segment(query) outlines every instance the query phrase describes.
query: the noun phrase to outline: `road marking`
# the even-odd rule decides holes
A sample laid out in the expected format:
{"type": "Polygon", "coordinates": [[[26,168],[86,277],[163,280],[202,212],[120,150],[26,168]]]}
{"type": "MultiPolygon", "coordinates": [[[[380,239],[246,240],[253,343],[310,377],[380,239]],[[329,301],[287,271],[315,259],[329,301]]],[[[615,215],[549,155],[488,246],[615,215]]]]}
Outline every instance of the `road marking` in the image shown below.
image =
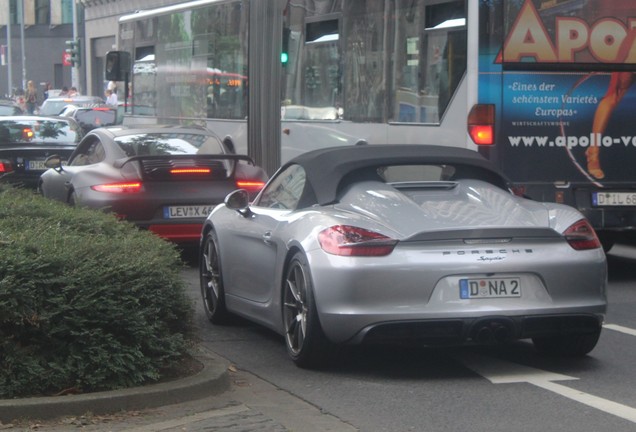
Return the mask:
{"type": "Polygon", "coordinates": [[[632,422],[636,424],[636,409],[631,407],[608,400],[555,383],[554,381],[577,380],[578,378],[550,372],[475,354],[466,354],[456,359],[473,371],[495,384],[528,383],[599,410],[632,422]]]}
{"type": "Polygon", "coordinates": [[[636,336],[636,330],[626,327],[618,325],[612,324],[604,324],[603,326],[604,328],[627,334],[632,336],[636,336]]]}

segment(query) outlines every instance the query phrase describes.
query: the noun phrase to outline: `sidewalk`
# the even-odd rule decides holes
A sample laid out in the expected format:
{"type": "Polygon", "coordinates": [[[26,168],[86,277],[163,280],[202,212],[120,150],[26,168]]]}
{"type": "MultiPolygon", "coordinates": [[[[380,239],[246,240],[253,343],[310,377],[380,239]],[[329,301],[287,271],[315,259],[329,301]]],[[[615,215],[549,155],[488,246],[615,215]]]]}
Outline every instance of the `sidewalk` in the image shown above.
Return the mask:
{"type": "Polygon", "coordinates": [[[124,390],[80,395],[9,400],[0,400],[0,431],[113,431],[147,432],[164,431],[212,431],[235,432],[259,431],[276,432],[300,431],[305,432],[353,432],[357,429],[297,397],[262,380],[248,372],[237,370],[224,359],[208,351],[202,351],[197,357],[204,366],[200,372],[190,377],[165,383],[124,390]]]}

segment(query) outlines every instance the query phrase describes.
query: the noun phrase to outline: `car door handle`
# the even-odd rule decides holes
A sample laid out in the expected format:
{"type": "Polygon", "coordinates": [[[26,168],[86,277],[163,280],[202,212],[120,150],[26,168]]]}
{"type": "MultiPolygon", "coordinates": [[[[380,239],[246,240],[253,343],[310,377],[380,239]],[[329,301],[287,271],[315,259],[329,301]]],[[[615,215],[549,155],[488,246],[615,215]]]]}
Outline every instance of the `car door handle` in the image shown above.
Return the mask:
{"type": "Polygon", "coordinates": [[[272,234],[271,231],[267,231],[269,232],[265,232],[262,236],[262,238],[265,243],[271,243],[272,238],[272,234]]]}

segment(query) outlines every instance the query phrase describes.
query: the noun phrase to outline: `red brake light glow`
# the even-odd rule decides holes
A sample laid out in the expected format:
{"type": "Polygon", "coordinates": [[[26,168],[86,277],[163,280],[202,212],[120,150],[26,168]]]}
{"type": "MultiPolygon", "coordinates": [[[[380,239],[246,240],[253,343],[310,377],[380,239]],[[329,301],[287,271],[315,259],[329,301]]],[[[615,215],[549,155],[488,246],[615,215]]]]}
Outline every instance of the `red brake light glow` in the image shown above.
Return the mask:
{"type": "Polygon", "coordinates": [[[473,106],[468,116],[467,127],[468,125],[468,132],[472,140],[479,145],[494,145],[495,109],[493,104],[478,104],[473,106]]]}
{"type": "Polygon", "coordinates": [[[91,186],[91,190],[92,189],[99,192],[114,193],[139,193],[142,187],[142,182],[122,182],[120,183],[116,183],[97,185],[91,186]]]}
{"type": "Polygon", "coordinates": [[[264,187],[265,183],[264,181],[256,180],[237,180],[236,182],[236,186],[241,189],[246,189],[246,190],[254,192],[255,191],[259,191],[264,187]]]}
{"type": "Polygon", "coordinates": [[[398,241],[378,233],[357,227],[345,225],[336,225],[323,230],[318,234],[318,238],[321,248],[326,252],[334,255],[349,256],[385,256],[390,254],[398,241]]]}
{"type": "Polygon", "coordinates": [[[32,129],[30,128],[23,128],[22,133],[22,138],[25,140],[29,140],[33,139],[35,135],[32,129]]]}
{"type": "Polygon", "coordinates": [[[573,224],[563,232],[564,237],[572,248],[576,250],[586,250],[600,248],[601,244],[593,228],[586,219],[582,219],[573,224]]]}
{"type": "Polygon", "coordinates": [[[8,173],[14,170],[13,169],[11,162],[0,161],[0,174],[8,173]]]}
{"type": "Polygon", "coordinates": [[[170,173],[174,175],[190,175],[195,174],[207,175],[211,173],[211,169],[209,168],[175,168],[170,170],[170,173]]]}

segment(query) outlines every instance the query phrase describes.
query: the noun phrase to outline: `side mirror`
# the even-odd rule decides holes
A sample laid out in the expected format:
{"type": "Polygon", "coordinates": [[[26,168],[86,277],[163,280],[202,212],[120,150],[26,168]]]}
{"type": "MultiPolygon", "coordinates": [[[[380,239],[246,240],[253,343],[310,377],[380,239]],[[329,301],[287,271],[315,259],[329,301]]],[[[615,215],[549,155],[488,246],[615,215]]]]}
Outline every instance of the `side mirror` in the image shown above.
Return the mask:
{"type": "Polygon", "coordinates": [[[249,206],[249,193],[243,189],[239,189],[234,191],[227,195],[224,201],[227,208],[237,211],[247,218],[251,213],[249,206]]]}
{"type": "Polygon", "coordinates": [[[62,160],[60,156],[58,155],[52,155],[48,157],[47,157],[44,163],[45,167],[48,168],[52,168],[59,171],[62,169],[62,160]]]}
{"type": "Polygon", "coordinates": [[[106,63],[105,78],[109,81],[127,81],[129,78],[131,63],[131,57],[130,53],[123,51],[109,51],[106,55],[106,63]]]}

